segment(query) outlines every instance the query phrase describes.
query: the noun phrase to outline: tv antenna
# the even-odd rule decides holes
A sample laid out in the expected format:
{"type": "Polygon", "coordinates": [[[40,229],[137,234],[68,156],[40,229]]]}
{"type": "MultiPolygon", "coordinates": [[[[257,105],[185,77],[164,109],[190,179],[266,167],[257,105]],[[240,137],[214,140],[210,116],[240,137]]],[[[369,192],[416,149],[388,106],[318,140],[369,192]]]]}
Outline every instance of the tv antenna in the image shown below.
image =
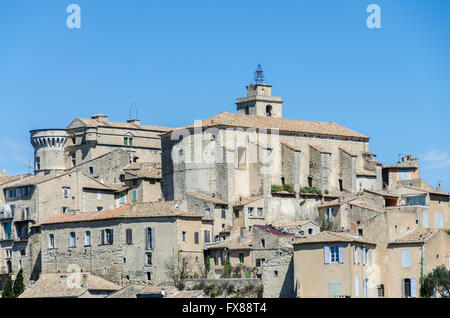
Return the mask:
{"type": "Polygon", "coordinates": [[[256,72],[255,70],[255,75],[254,82],[257,83],[263,83],[265,82],[264,73],[260,64],[259,63],[256,72]]]}
{"type": "Polygon", "coordinates": [[[136,119],[140,118],[138,116],[138,110],[137,106],[135,102],[132,102],[132,103],[129,110],[129,119],[136,119]],[[134,114],[134,118],[133,116],[134,114]]]}

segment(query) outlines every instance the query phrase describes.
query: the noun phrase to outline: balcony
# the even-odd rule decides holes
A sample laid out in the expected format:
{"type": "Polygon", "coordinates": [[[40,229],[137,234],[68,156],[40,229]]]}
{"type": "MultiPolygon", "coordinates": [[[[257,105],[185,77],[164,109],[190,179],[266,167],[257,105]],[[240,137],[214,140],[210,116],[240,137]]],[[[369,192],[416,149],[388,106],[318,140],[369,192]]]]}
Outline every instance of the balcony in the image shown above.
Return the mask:
{"type": "Polygon", "coordinates": [[[0,219],[5,220],[10,219],[14,219],[14,211],[11,211],[6,209],[2,209],[1,211],[0,209],[0,219]]]}

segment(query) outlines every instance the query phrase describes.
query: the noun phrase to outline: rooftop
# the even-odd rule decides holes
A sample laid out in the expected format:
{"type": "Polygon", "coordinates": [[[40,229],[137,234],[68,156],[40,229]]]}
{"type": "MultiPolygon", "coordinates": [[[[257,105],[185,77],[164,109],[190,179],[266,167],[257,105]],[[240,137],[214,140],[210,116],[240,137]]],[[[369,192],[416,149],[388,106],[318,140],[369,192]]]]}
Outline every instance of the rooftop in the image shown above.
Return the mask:
{"type": "Polygon", "coordinates": [[[368,241],[361,237],[352,235],[348,233],[344,232],[336,232],[324,231],[314,235],[301,238],[292,243],[294,245],[308,244],[323,243],[358,243],[376,245],[368,241]]]}
{"type": "Polygon", "coordinates": [[[436,229],[428,228],[423,228],[419,229],[418,228],[411,230],[400,235],[392,239],[389,243],[390,244],[405,244],[424,243],[435,234],[440,230],[436,229]]]}
{"type": "MultiPolygon", "coordinates": [[[[257,116],[251,115],[235,114],[224,112],[204,120],[201,123],[203,128],[216,127],[233,127],[252,128],[273,129],[277,129],[281,131],[290,132],[310,134],[329,136],[360,138],[368,141],[369,137],[332,122],[325,122],[298,120],[292,119],[257,116]]],[[[175,129],[193,128],[195,125],[189,125],[184,127],[175,129]]]]}

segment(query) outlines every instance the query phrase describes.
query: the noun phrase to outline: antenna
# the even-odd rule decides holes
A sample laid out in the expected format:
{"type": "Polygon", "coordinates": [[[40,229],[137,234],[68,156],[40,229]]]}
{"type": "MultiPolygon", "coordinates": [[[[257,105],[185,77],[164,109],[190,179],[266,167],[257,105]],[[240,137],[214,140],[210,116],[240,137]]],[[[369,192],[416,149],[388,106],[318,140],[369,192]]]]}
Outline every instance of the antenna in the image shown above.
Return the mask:
{"type": "Polygon", "coordinates": [[[265,82],[264,73],[260,64],[259,63],[256,72],[255,70],[255,75],[254,82],[257,83],[263,83],[265,82]]]}
{"type": "Polygon", "coordinates": [[[132,102],[132,103],[129,110],[129,119],[136,119],[140,118],[138,116],[138,110],[137,106],[135,102],[132,102]],[[133,118],[133,114],[135,115],[133,118]]]}

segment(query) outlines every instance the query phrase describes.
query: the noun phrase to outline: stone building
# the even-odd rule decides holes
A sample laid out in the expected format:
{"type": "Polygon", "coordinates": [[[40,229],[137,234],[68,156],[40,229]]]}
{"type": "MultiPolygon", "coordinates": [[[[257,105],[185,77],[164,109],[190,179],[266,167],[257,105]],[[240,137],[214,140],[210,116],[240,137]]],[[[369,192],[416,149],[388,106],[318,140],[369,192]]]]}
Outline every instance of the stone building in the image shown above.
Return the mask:
{"type": "Polygon", "coordinates": [[[144,125],[137,119],[130,119],[126,123],[109,121],[108,116],[104,115],[94,115],[90,119],[76,118],[64,129],[49,129],[31,130],[30,136],[35,153],[34,161],[36,174],[52,171],[59,171],[69,169],[106,154],[117,149],[123,149],[131,152],[134,161],[138,159],[143,162],[160,162],[161,154],[161,146],[159,134],[169,131],[169,127],[164,127],[144,125]]]}
{"type": "Polygon", "coordinates": [[[414,157],[411,155],[407,155],[402,157],[400,161],[394,164],[385,166],[382,167],[383,186],[386,188],[392,188],[396,186],[398,182],[411,180],[419,178],[419,159],[414,157]]]}
{"type": "Polygon", "coordinates": [[[276,256],[266,260],[262,266],[262,280],[264,288],[263,293],[263,298],[292,298],[296,296],[294,277],[294,267],[293,252],[292,248],[280,248],[277,252],[276,256]]]}
{"type": "Polygon", "coordinates": [[[87,272],[123,286],[129,284],[165,285],[172,283],[167,275],[167,262],[177,260],[179,255],[192,261],[189,266],[191,271],[200,274],[204,265],[203,250],[203,239],[201,235],[203,228],[203,215],[187,210],[187,203],[183,201],[168,201],[152,203],[131,205],[124,205],[117,209],[108,211],[55,216],[36,225],[39,229],[41,255],[42,273],[52,273],[67,272],[71,267],[76,266],[83,272],[87,272]]]}
{"type": "Polygon", "coordinates": [[[375,155],[369,152],[369,137],[351,130],[335,123],[287,119],[282,117],[282,99],[271,95],[271,84],[256,83],[247,87],[247,96],[237,100],[237,114],[222,113],[199,122],[163,133],[161,138],[162,152],[163,196],[165,200],[184,199],[187,193],[201,193],[221,200],[230,206],[234,215],[233,225],[249,228],[256,224],[272,223],[276,221],[298,221],[306,219],[314,220],[318,218],[318,200],[314,197],[306,197],[309,191],[315,190],[323,195],[336,198],[342,193],[355,193],[364,189],[382,190],[382,165],[373,159],[375,155]],[[253,218],[238,212],[242,206],[242,200],[258,198],[258,207],[264,210],[260,220],[255,209],[253,218]]]}

